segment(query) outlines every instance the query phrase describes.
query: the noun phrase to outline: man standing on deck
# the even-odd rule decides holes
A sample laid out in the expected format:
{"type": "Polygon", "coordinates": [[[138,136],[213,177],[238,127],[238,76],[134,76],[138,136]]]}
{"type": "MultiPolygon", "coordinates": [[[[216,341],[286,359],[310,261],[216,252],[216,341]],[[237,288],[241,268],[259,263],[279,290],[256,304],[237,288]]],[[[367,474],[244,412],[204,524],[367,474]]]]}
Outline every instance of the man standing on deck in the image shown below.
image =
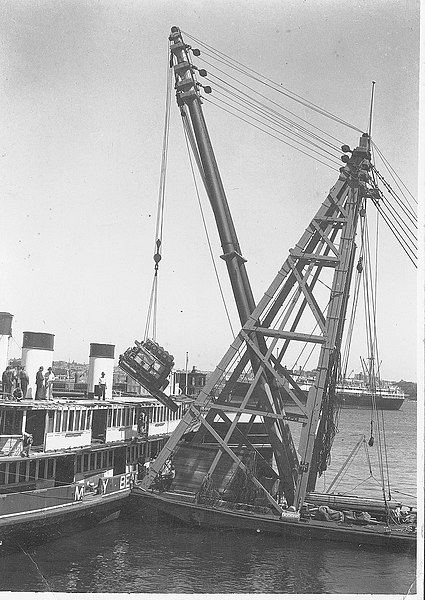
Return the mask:
{"type": "Polygon", "coordinates": [[[43,371],[44,367],[42,365],[37,372],[36,375],[36,391],[35,398],[36,400],[40,400],[44,399],[45,390],[44,389],[44,378],[43,371]]]}
{"type": "Polygon", "coordinates": [[[99,379],[99,386],[98,399],[100,402],[101,398],[105,402],[106,384],[106,379],[105,374],[103,371],[100,378],[99,379]]]}
{"type": "Polygon", "coordinates": [[[49,367],[45,375],[45,396],[46,400],[52,400],[53,396],[53,383],[55,379],[55,376],[52,370],[52,367],[49,367]]]}
{"type": "Polygon", "coordinates": [[[13,379],[13,374],[12,370],[10,366],[7,366],[5,370],[2,375],[2,379],[3,393],[9,395],[13,394],[12,393],[13,379]]]}
{"type": "Polygon", "coordinates": [[[18,373],[18,382],[20,382],[20,386],[22,390],[23,398],[25,399],[28,387],[29,381],[29,377],[25,369],[25,367],[21,367],[19,372],[18,373]]]}

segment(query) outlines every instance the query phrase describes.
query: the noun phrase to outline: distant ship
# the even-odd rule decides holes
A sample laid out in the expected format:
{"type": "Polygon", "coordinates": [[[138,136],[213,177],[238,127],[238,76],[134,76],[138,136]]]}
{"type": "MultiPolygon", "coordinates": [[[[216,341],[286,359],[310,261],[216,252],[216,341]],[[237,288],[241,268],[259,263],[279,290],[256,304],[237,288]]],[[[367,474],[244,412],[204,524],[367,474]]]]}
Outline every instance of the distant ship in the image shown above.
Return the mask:
{"type": "MultiPolygon", "coordinates": [[[[336,390],[336,396],[341,407],[360,408],[370,408],[375,407],[379,410],[399,410],[408,396],[395,384],[391,382],[383,382],[373,391],[363,379],[359,378],[345,379],[342,384],[337,385],[336,390]]],[[[314,381],[313,377],[310,382],[307,378],[304,380],[298,378],[298,383],[301,389],[307,391],[314,381]]]]}
{"type": "MultiPolygon", "coordinates": [[[[361,374],[357,374],[354,378],[346,378],[343,383],[337,384],[336,389],[336,396],[342,408],[376,408],[380,410],[399,410],[404,402],[409,396],[398,386],[394,382],[383,381],[376,387],[374,393],[361,374]]],[[[181,390],[187,390],[187,396],[196,397],[211,373],[199,371],[195,367],[189,372],[174,372],[173,384],[177,389],[179,385],[181,390]]],[[[313,384],[315,375],[313,372],[301,372],[299,376],[294,372],[294,377],[300,389],[307,393],[309,389],[313,384]]],[[[246,378],[238,383],[238,391],[235,395],[241,394],[244,387],[248,387],[250,380],[246,378]]],[[[292,405],[293,403],[289,395],[284,394],[284,404],[292,405]]]]}

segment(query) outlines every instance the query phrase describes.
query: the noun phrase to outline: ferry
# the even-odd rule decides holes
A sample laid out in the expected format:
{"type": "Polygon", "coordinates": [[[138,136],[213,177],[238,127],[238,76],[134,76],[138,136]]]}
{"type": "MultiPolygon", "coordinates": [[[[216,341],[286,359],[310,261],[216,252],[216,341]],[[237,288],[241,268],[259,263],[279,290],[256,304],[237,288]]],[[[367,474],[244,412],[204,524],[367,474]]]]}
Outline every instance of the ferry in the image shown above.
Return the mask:
{"type": "Polygon", "coordinates": [[[56,398],[50,401],[27,399],[17,402],[3,396],[0,400],[0,553],[15,552],[36,544],[110,521],[119,517],[133,485],[147,460],[156,456],[181,419],[190,401],[186,400],[176,401],[177,411],[172,411],[152,397],[115,397],[110,400],[56,398]]]}

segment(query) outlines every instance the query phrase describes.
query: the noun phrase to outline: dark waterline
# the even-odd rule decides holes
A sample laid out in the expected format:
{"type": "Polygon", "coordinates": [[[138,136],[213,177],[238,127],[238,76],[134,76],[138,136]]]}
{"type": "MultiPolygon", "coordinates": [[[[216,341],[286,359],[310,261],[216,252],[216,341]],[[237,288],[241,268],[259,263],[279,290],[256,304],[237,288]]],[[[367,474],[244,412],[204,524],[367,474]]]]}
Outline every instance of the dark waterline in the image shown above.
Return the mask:
{"type": "MultiPolygon", "coordinates": [[[[98,528],[41,546],[24,554],[6,556],[0,559],[1,590],[110,593],[126,592],[137,593],[344,593],[404,594],[415,592],[415,559],[413,555],[386,552],[381,549],[352,547],[348,544],[326,543],[317,541],[293,540],[253,533],[198,530],[177,524],[155,514],[140,511],[132,518],[121,519],[98,528]]],[[[412,496],[415,492],[415,404],[406,403],[400,412],[385,414],[387,437],[390,431],[396,440],[388,449],[390,469],[397,483],[393,486],[411,495],[404,498],[394,493],[395,498],[414,504],[412,496]]],[[[327,477],[329,482],[332,475],[354,444],[362,430],[369,428],[370,411],[346,409],[342,412],[340,420],[340,441],[335,445],[339,455],[333,462],[327,477]]],[[[374,479],[369,477],[364,481],[362,467],[358,466],[354,472],[360,483],[357,492],[372,491],[374,479]]]]}

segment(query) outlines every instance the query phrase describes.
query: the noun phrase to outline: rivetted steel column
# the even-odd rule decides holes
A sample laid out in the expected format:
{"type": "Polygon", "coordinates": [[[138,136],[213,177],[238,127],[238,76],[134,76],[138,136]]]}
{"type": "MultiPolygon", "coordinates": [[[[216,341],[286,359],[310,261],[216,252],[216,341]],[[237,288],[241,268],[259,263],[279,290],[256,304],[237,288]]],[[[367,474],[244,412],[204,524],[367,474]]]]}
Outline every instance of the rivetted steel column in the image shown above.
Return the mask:
{"type": "Polygon", "coordinates": [[[91,343],[90,346],[89,365],[88,378],[88,397],[93,399],[94,395],[95,386],[98,385],[101,374],[103,371],[105,373],[106,383],[106,388],[105,399],[112,399],[113,376],[115,345],[109,344],[91,343]]]}
{"type": "Polygon", "coordinates": [[[223,258],[226,262],[230,280],[241,324],[245,323],[255,306],[254,298],[245,267],[245,260],[241,255],[240,247],[228,204],[225,192],[200,104],[200,100],[187,59],[185,47],[178,28],[173,27],[171,37],[175,43],[171,46],[172,53],[177,57],[178,63],[177,67],[180,79],[176,84],[179,101],[183,103],[188,107],[204,172],[207,191],[215,218],[223,252],[223,258]]]}
{"type": "Polygon", "coordinates": [[[9,354],[9,349],[10,339],[12,335],[12,323],[13,315],[9,313],[5,312],[0,312],[0,367],[2,374],[8,364],[9,354]]]}
{"type": "Polygon", "coordinates": [[[29,383],[26,396],[28,398],[35,398],[36,384],[35,380],[37,372],[42,365],[43,369],[43,374],[45,374],[48,367],[52,367],[54,346],[54,334],[39,332],[27,332],[23,332],[22,354],[21,363],[25,368],[29,377],[29,383]]]}

